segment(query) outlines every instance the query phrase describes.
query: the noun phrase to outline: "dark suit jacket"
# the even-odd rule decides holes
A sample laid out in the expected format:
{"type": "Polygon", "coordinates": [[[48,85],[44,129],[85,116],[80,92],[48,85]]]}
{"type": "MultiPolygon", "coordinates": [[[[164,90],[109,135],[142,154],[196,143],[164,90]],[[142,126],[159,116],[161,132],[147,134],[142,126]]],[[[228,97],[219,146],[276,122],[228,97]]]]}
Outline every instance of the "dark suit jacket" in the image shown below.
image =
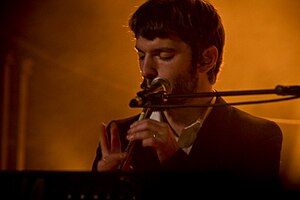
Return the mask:
{"type": "MultiPolygon", "coordinates": [[[[178,150],[175,155],[162,166],[158,159],[155,151],[151,148],[142,146],[141,142],[136,142],[133,151],[132,166],[136,172],[153,171],[159,170],[196,172],[212,174],[224,174],[240,178],[261,179],[278,177],[279,173],[280,162],[282,142],[282,134],[281,130],[277,124],[271,121],[253,116],[232,106],[215,106],[212,110],[199,132],[189,155],[182,150],[178,150]]],[[[137,120],[138,116],[133,117],[121,120],[116,120],[120,133],[122,148],[125,149],[128,142],[125,137],[130,124],[137,120]]],[[[92,169],[96,171],[97,162],[101,159],[101,150],[98,146],[92,169]]],[[[222,98],[217,98],[216,103],[226,103],[222,98]]]]}

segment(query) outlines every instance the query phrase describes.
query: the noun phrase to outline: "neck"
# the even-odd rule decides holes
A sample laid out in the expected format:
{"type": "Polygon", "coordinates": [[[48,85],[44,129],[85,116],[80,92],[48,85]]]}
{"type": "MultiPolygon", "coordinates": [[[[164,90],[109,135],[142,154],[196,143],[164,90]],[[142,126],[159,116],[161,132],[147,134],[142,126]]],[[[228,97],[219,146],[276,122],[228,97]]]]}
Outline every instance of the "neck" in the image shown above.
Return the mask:
{"type": "MultiPolygon", "coordinates": [[[[169,123],[176,132],[177,134],[181,134],[182,129],[196,121],[199,118],[203,118],[205,113],[207,109],[207,107],[189,107],[187,108],[181,108],[169,109],[165,111],[164,112],[165,116],[169,123]]],[[[211,102],[212,97],[207,97],[209,98],[199,98],[202,100],[196,100],[190,101],[185,104],[207,104],[211,102]]]]}

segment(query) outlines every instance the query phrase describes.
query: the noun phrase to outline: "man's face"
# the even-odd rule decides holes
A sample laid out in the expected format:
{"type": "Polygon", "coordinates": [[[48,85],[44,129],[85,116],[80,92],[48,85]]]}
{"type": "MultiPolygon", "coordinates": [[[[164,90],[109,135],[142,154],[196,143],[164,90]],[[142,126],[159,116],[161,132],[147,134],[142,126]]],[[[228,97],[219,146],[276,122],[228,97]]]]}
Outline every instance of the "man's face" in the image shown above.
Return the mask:
{"type": "Polygon", "coordinates": [[[174,94],[180,94],[196,92],[197,87],[198,83],[198,77],[197,70],[192,65],[192,54],[190,46],[189,46],[178,38],[168,38],[164,39],[160,38],[156,38],[152,41],[142,37],[136,38],[136,48],[138,53],[140,70],[142,75],[145,79],[152,79],[156,77],[160,77],[165,78],[169,80],[171,84],[173,89],[171,93],[174,94]]]}

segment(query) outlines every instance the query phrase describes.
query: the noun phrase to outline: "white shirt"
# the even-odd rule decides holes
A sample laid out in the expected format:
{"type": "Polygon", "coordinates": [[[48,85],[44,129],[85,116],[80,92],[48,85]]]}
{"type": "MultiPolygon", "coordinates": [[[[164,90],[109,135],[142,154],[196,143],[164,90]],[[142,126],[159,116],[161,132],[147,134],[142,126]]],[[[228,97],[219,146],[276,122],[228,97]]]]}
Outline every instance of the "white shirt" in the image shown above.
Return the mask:
{"type": "MultiPolygon", "coordinates": [[[[208,106],[210,107],[207,107],[206,111],[202,119],[200,116],[196,121],[189,125],[184,128],[181,133],[179,137],[175,136],[176,140],[177,140],[180,147],[181,147],[188,155],[190,151],[199,131],[208,115],[209,115],[212,109],[212,106],[208,106]]],[[[155,111],[151,114],[150,118],[158,121],[162,121],[162,115],[160,111],[155,111]]],[[[214,104],[216,100],[216,97],[213,97],[210,103],[210,104],[214,104]]]]}

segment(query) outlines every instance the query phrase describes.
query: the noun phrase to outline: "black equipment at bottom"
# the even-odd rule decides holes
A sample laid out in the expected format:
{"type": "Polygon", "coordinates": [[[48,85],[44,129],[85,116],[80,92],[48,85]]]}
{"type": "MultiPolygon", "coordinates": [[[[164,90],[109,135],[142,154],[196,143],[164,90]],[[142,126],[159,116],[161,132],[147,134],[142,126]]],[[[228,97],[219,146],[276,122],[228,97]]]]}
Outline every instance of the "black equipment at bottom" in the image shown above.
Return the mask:
{"type": "MultiPolygon", "coordinates": [[[[242,180],[219,174],[210,175],[196,174],[198,173],[164,172],[126,173],[122,172],[77,172],[33,171],[0,171],[0,191],[1,199],[12,199],[21,200],[25,199],[38,200],[85,199],[94,200],[98,199],[109,200],[117,200],[172,199],[202,199],[200,197],[212,199],[215,197],[237,197],[241,198],[256,197],[287,197],[292,192],[282,189],[280,180],[242,180]]],[[[293,195],[299,195],[299,191],[293,191],[293,195]]]]}

